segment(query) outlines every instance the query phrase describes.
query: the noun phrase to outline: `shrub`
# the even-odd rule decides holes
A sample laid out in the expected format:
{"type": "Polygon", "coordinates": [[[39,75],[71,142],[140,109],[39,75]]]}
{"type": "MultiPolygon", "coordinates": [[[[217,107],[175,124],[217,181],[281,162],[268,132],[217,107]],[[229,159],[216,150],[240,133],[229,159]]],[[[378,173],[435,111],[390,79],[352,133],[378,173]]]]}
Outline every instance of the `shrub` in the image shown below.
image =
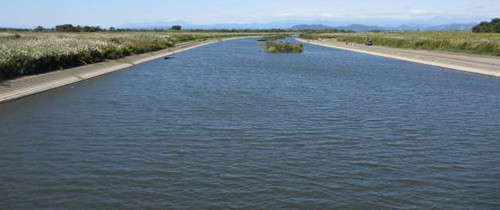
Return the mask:
{"type": "Polygon", "coordinates": [[[178,31],[182,29],[183,28],[179,25],[175,25],[170,28],[173,30],[177,30],[178,31]]]}
{"type": "Polygon", "coordinates": [[[345,33],[323,34],[301,34],[300,38],[313,40],[318,38],[327,39],[334,39],[341,42],[346,42],[363,44],[368,40],[372,40],[374,45],[391,47],[396,48],[404,48],[428,50],[439,50],[457,52],[500,56],[500,34],[494,33],[481,33],[459,32],[387,32],[383,33],[345,33]]]}
{"type": "Polygon", "coordinates": [[[302,53],[303,51],[303,46],[301,43],[293,44],[280,41],[267,41],[266,44],[266,52],[271,53],[302,53]]]}
{"type": "Polygon", "coordinates": [[[25,75],[37,74],[55,70],[69,68],[103,61],[107,59],[115,59],[130,55],[145,53],[172,47],[178,42],[193,40],[209,37],[208,35],[197,36],[193,35],[177,35],[171,36],[167,35],[143,33],[143,34],[132,33],[128,34],[115,33],[111,34],[99,33],[92,35],[88,34],[80,35],[61,33],[54,34],[50,33],[38,33],[34,35],[32,34],[0,36],[0,80],[3,80],[25,75]]]}
{"type": "Polygon", "coordinates": [[[472,31],[475,33],[500,33],[500,18],[497,18],[493,19],[489,22],[482,22],[479,24],[473,27],[472,31]]]}

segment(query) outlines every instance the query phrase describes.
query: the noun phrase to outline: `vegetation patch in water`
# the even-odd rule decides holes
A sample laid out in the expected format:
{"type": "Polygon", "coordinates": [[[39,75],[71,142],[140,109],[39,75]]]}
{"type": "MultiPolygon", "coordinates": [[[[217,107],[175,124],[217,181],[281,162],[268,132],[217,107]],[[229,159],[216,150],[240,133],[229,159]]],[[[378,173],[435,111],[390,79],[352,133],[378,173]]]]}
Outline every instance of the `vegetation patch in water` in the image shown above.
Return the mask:
{"type": "Polygon", "coordinates": [[[301,43],[294,44],[281,41],[267,41],[266,44],[266,52],[269,53],[302,53],[303,51],[303,44],[301,43]]]}

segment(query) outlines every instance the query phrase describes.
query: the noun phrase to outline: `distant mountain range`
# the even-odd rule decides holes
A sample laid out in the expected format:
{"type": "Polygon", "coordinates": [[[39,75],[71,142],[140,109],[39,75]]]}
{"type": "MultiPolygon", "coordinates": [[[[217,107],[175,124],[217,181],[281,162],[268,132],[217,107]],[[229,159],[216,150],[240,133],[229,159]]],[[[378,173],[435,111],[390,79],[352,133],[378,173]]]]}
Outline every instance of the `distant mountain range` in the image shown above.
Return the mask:
{"type": "Polygon", "coordinates": [[[477,23],[468,23],[466,24],[450,24],[434,26],[429,26],[407,25],[403,25],[396,27],[388,27],[370,26],[358,24],[354,24],[345,26],[339,26],[333,27],[320,24],[313,24],[309,25],[305,24],[300,25],[296,25],[288,29],[295,30],[329,30],[336,29],[341,30],[364,31],[375,31],[379,30],[396,31],[450,31],[456,31],[471,30],[477,23]]]}
{"type": "Polygon", "coordinates": [[[435,26],[425,28],[424,30],[435,31],[456,31],[467,30],[471,30],[475,25],[476,27],[477,23],[470,23],[466,24],[451,24],[435,26]]]}
{"type": "Polygon", "coordinates": [[[476,23],[457,24],[431,25],[405,24],[397,26],[379,26],[375,25],[349,24],[342,25],[336,24],[338,26],[330,26],[336,23],[324,24],[316,24],[312,21],[308,21],[308,24],[295,24],[298,22],[304,22],[306,21],[292,20],[287,21],[266,23],[240,24],[235,23],[215,24],[206,25],[196,24],[192,24],[188,22],[181,21],[167,22],[143,23],[123,25],[118,28],[147,29],[167,29],[174,25],[180,25],[185,29],[281,29],[304,30],[342,29],[344,30],[363,31],[385,30],[396,31],[415,31],[419,30],[424,31],[449,31],[470,30],[476,23]]]}
{"type": "Polygon", "coordinates": [[[313,24],[311,25],[303,24],[301,25],[297,25],[290,28],[292,30],[335,30],[333,29],[342,30],[362,31],[368,31],[381,30],[383,29],[377,26],[369,26],[357,24],[354,24],[346,26],[338,26],[336,27],[328,26],[320,24],[313,24]]]}
{"type": "Polygon", "coordinates": [[[283,21],[284,22],[261,23],[245,24],[233,23],[211,24],[204,25],[202,24],[192,24],[187,22],[181,21],[175,21],[171,22],[163,22],[149,23],[127,24],[118,27],[120,28],[143,29],[167,29],[174,25],[181,25],[185,29],[285,29],[295,25],[291,22],[287,22],[283,21]]]}

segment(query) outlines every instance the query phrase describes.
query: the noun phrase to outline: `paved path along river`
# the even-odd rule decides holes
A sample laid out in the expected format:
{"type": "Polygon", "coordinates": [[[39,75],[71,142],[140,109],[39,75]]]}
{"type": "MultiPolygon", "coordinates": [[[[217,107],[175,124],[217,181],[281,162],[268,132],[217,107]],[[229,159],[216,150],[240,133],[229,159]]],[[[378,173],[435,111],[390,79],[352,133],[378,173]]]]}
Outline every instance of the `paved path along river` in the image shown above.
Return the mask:
{"type": "Polygon", "coordinates": [[[436,51],[430,51],[406,49],[400,49],[377,46],[367,46],[359,44],[340,42],[328,39],[319,41],[317,40],[307,40],[299,39],[300,41],[312,44],[329,47],[374,55],[407,61],[431,65],[467,72],[491,76],[500,77],[500,58],[489,56],[469,55],[436,51]]]}

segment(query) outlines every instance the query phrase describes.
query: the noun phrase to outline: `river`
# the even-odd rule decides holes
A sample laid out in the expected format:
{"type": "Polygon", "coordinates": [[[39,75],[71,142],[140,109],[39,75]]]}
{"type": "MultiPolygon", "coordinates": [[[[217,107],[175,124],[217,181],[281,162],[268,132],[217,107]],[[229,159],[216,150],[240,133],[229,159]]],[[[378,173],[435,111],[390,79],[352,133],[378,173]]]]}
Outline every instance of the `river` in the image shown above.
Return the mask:
{"type": "Polygon", "coordinates": [[[108,208],[131,209],[154,208],[226,209],[231,208],[268,209],[291,208],[410,209],[414,208],[461,209],[492,209],[500,207],[500,80],[446,69],[306,44],[303,54],[268,54],[262,52],[254,38],[216,43],[177,54],[174,59],[153,61],[72,85],[0,105],[0,209],[63,208],[108,208]]]}

